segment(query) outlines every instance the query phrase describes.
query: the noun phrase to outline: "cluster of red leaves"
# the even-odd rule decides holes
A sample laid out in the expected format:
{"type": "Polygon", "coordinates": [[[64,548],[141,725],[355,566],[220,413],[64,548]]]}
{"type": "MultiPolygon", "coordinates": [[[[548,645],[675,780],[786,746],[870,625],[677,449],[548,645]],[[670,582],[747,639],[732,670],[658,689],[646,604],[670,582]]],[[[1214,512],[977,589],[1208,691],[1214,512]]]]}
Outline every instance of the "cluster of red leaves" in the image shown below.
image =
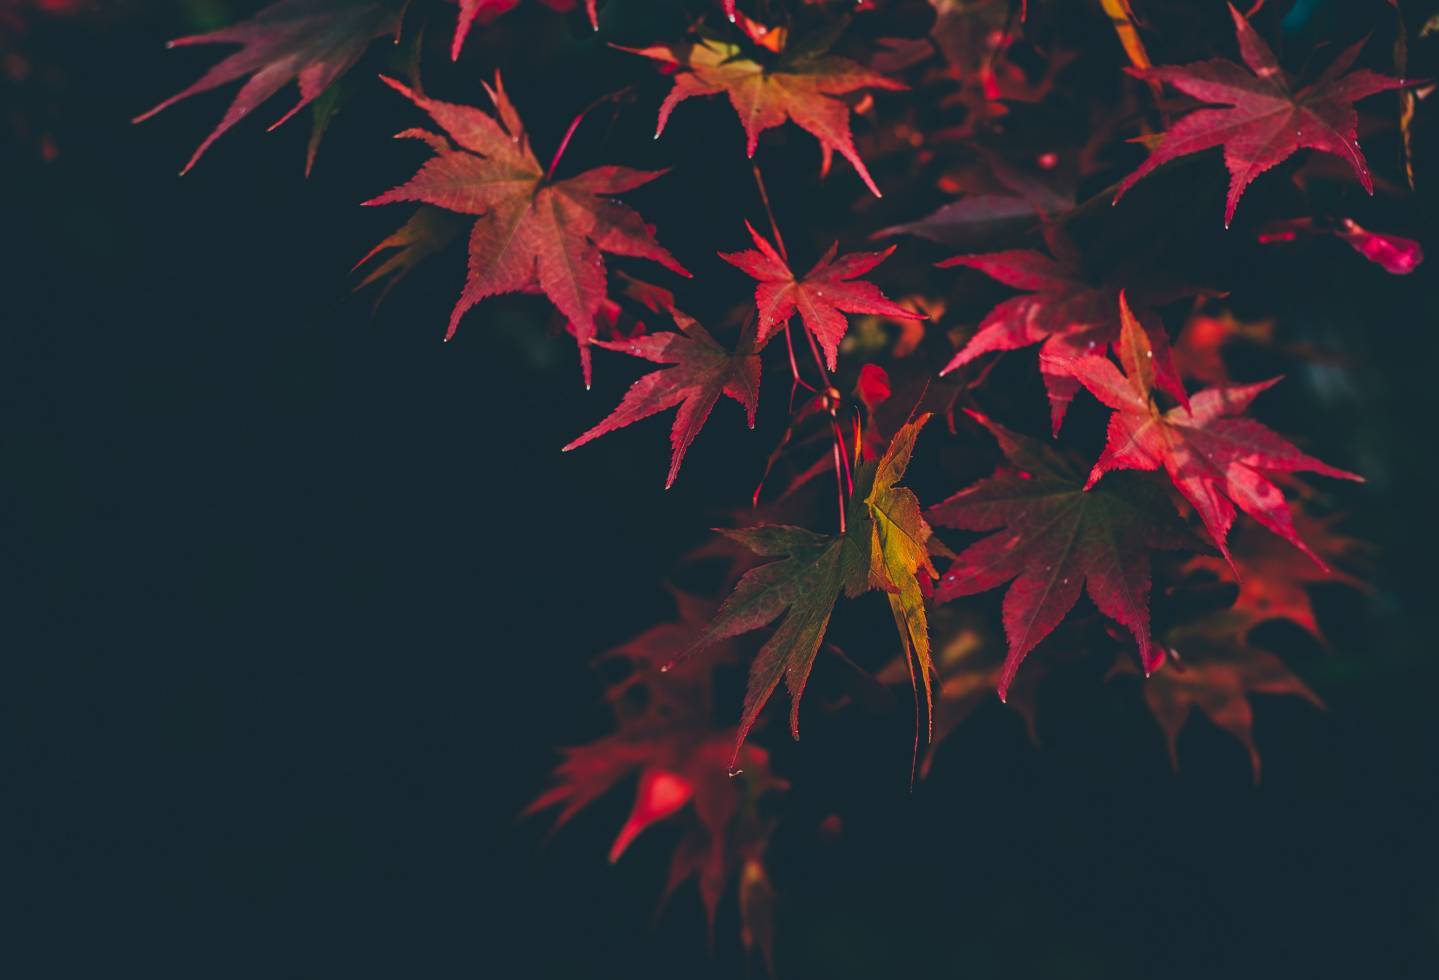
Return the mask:
{"type": "MultiPolygon", "coordinates": [[[[436,101],[418,87],[384,79],[439,127],[400,132],[432,151],[414,177],[366,203],[421,206],[363,260],[386,289],[469,227],[467,274],[446,335],[483,299],[510,293],[542,294],[574,336],[587,385],[595,346],[652,362],[609,415],[563,448],[568,450],[673,408],[668,487],[722,395],[738,402],[755,428],[765,354],[781,335],[791,384],[790,415],[761,474],[754,504],[709,550],[730,560],[729,596],[713,601],[676,593],[680,614],[605,657],[630,669],[610,690],[616,733],[568,751],[534,810],[559,809],[559,824],[626,780],[636,780],[636,802],[610,853],[615,860],[645,828],[664,819],[690,820],[665,892],[695,876],[711,922],[728,882],[736,878],[744,941],[770,959],[771,892],[762,857],[772,826],[759,801],[785,786],[750,736],[783,681],[795,738],[803,695],[840,599],[882,592],[895,624],[894,660],[876,679],[913,687],[917,736],[934,747],[994,689],[1037,731],[1033,706],[1046,659],[1020,669],[1033,650],[1069,623],[1064,648],[1117,657],[1115,673],[1144,673],[1143,693],[1177,760],[1177,736],[1196,707],[1246,745],[1258,776],[1250,694],[1317,696],[1254,638],[1258,623],[1284,618],[1324,642],[1305,587],[1325,581],[1363,587],[1351,569],[1364,548],[1308,509],[1299,471],[1356,482],[1360,477],[1315,459],[1249,415],[1254,400],[1278,381],[1234,384],[1224,357],[1240,343],[1277,347],[1273,322],[1243,323],[1210,303],[1218,291],[1181,268],[1158,274],[1131,255],[1097,255],[1073,229],[1174,160],[1217,147],[1230,175],[1224,225],[1259,176],[1306,148],[1338,157],[1371,195],[1376,183],[1358,143],[1357,101],[1413,84],[1359,67],[1363,41],[1345,48],[1310,82],[1291,77],[1245,15],[1228,7],[1240,58],[1156,66],[1128,0],[1096,0],[1120,42],[1101,56],[1115,76],[1129,59],[1122,104],[1095,104],[1084,141],[1018,147],[1023,112],[1054,102],[1064,70],[1093,52],[1030,39],[1033,10],[1008,0],[930,0],[927,35],[841,44],[852,23],[900,4],[824,0],[742,5],[695,0],[685,35],[616,50],[654,61],[668,94],[656,90],[658,139],[680,102],[723,94],[737,115],[750,159],[767,133],[791,122],[819,141],[821,177],[837,152],[876,199],[890,169],[958,196],[930,215],[889,225],[872,237],[913,236],[964,250],[936,267],[971,270],[1012,291],[970,329],[941,291],[979,288],[973,273],[931,273],[929,262],[886,263],[897,250],[841,253],[838,242],[797,275],[756,165],[754,175],[771,234],[745,222],[753,247],[717,256],[754,280],[753,302],[743,295],[700,325],[667,289],[609,271],[605,257],[647,261],[690,278],[639,212],[616,200],[664,174],[610,163],[559,176],[582,111],[543,165],[498,75],[485,87],[492,109],[436,101]],[[947,417],[951,444],[1004,457],[992,476],[943,487],[928,510],[902,482],[932,413],[947,417]],[[985,382],[999,354],[1036,345],[1052,440],[1021,434],[1000,423],[985,382]],[[1111,412],[1097,460],[1057,440],[1081,391],[1111,412]],[[1230,608],[1187,619],[1155,606],[1203,577],[1235,590],[1230,608]],[[713,728],[715,667],[748,662],[748,685],[734,725],[713,728]],[[999,589],[1003,642],[992,641],[976,604],[957,601],[999,589]],[[1148,146],[1148,157],[1120,180],[1115,148],[1128,135],[1148,146]],[[871,279],[881,274],[911,283],[896,302],[871,279]],[[1187,324],[1172,341],[1164,317],[1187,302],[1187,324]],[[790,476],[760,507],[767,480],[790,476]],[[740,637],[773,627],[756,647],[740,637]]],[[[294,81],[301,108],[315,104],[317,135],[333,112],[321,102],[378,38],[407,34],[423,14],[392,0],[279,0],[247,22],[173,43],[240,45],[197,81],[141,118],[201,92],[244,80],[235,101],[189,163],[252,110],[294,81]]],[[[1334,235],[1387,272],[1409,273],[1424,257],[1418,242],[1327,212],[1270,219],[1254,236],[1264,245],[1334,235]]],[[[440,6],[453,60],[476,31],[520,0],[460,0],[440,6]]],[[[603,27],[596,0],[540,0],[545,7],[603,27]]]]}
{"type": "Polygon", "coordinates": [[[763,856],[774,825],[761,806],[765,797],[784,792],[788,784],[770,771],[768,752],[747,744],[737,758],[737,772],[726,769],[734,737],[734,728],[710,728],[714,668],[738,661],[738,652],[726,644],[713,646],[705,657],[682,657],[714,614],[714,603],[675,590],[677,620],[655,626],[599,658],[602,663],[628,671],[606,691],[616,722],[616,733],[566,751],[554,775],[554,785],[530,804],[528,814],[557,808],[556,827],[623,782],[636,778],[635,801],[608,854],[614,863],[646,828],[666,819],[683,819],[690,825],[673,854],[663,900],[688,879],[695,877],[711,926],[729,881],[738,878],[742,936],[747,948],[759,950],[772,974],[772,896],[763,856]]]}

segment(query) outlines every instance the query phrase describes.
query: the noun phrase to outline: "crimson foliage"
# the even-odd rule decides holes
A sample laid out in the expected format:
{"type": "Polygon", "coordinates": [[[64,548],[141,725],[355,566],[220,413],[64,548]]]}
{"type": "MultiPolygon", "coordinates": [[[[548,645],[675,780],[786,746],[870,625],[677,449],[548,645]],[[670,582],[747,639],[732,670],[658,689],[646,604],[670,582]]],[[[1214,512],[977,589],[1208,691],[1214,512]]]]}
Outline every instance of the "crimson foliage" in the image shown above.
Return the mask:
{"type": "Polygon", "coordinates": [[[896,683],[913,687],[916,763],[993,689],[1033,722],[1036,691],[1055,660],[1089,657],[1133,674],[1171,749],[1195,706],[1247,745],[1258,776],[1250,694],[1317,695],[1251,634],[1259,622],[1286,618],[1323,641],[1304,586],[1323,580],[1363,587],[1353,542],[1337,531],[1345,498],[1334,481],[1363,478],[1301,452],[1305,431],[1281,436],[1258,420],[1256,398],[1280,380],[1233,379],[1226,355],[1234,343],[1310,352],[1229,309],[1227,276],[1253,247],[1337,235],[1358,254],[1313,253],[1316,266],[1369,262],[1398,275],[1421,263],[1420,244],[1372,224],[1365,194],[1403,195],[1416,178],[1409,140],[1424,83],[1405,79],[1406,23],[1393,3],[1356,4],[1391,46],[1347,35],[1275,52],[1284,4],[1107,0],[829,0],[541,1],[575,35],[596,31],[605,69],[565,76],[572,116],[535,120],[530,91],[505,88],[498,52],[475,41],[520,1],[280,0],[244,22],[174,43],[238,45],[196,82],[152,110],[236,81],[242,88],[186,170],[223,134],[291,83],[315,117],[309,164],[343,101],[349,117],[402,96],[412,126],[399,133],[430,150],[413,175],[376,173],[374,205],[419,205],[365,260],[387,253],[362,283],[395,283],[468,230],[467,269],[447,332],[490,297],[531,293],[574,338],[586,385],[597,369],[636,378],[615,409],[564,448],[569,450],[673,408],[668,488],[688,454],[702,454],[721,395],[738,402],[761,450],[726,463],[750,475],[752,500],[712,499],[732,524],[678,565],[721,565],[707,587],[674,588],[678,615],[605,656],[628,671],[609,688],[616,731],[566,753],[532,811],[558,809],[560,823],[635,775],[635,802],[609,857],[657,821],[685,821],[666,892],[695,876],[710,917],[733,888],[745,946],[771,963],[774,895],[764,856],[789,781],[772,769],[765,706],[783,680],[797,739],[801,697],[821,657],[849,678],[851,694],[821,696],[828,711],[865,705],[861,692],[896,683]],[[674,139],[697,139],[739,179],[708,187],[665,156],[674,139]],[[659,147],[612,141],[599,153],[586,133],[640,115],[659,147]],[[742,706],[725,699],[714,678],[738,665],[749,673],[742,706]],[[1225,609],[1188,602],[1216,580],[1237,584],[1225,609]],[[660,178],[691,204],[679,210],[648,206],[660,178]],[[595,347],[654,362],[648,374],[616,360],[591,365],[595,347]],[[895,629],[870,630],[865,617],[886,619],[870,592],[884,593],[895,629]],[[387,88],[357,66],[383,61],[387,88]],[[1359,135],[1385,148],[1371,165],[1359,135]]]}

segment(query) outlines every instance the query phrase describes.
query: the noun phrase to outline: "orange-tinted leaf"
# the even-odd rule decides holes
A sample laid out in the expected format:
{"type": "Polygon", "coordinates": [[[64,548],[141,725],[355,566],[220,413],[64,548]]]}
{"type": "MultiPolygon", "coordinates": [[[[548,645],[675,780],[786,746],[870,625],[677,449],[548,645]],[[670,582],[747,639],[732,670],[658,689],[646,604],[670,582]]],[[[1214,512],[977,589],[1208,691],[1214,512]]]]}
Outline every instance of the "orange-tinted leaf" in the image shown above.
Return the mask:
{"type": "Polygon", "coordinates": [[[901,90],[904,85],[843,58],[827,55],[798,59],[771,69],[744,57],[739,47],[707,39],[688,45],[656,46],[633,52],[683,69],[674,76],[674,86],[660,108],[656,136],[662,134],[676,105],[692,97],[727,94],[745,130],[747,155],[754,156],[761,133],[791,120],[820,140],[823,172],[827,174],[833,153],[838,152],[849,161],[875,196],[882,196],[854,146],[850,126],[850,107],[837,97],[866,89],[901,90]]]}
{"type": "MultiPolygon", "coordinates": [[[[1204,713],[1214,724],[1243,743],[1249,755],[1256,784],[1261,776],[1261,759],[1253,737],[1253,708],[1249,697],[1255,693],[1299,696],[1317,707],[1325,707],[1317,695],[1275,655],[1248,644],[1245,636],[1248,618],[1228,611],[1172,631],[1168,637],[1170,653],[1162,667],[1142,682],[1146,702],[1164,734],[1173,767],[1178,770],[1178,737],[1195,709],[1204,713]]],[[[1126,659],[1116,663],[1115,674],[1134,670],[1126,659]]]]}
{"type": "Polygon", "coordinates": [[[1349,572],[1333,567],[1336,562],[1353,563],[1367,551],[1366,543],[1333,529],[1341,515],[1330,515],[1322,519],[1312,518],[1297,504],[1292,507],[1293,523],[1296,532],[1329,567],[1320,567],[1282,540],[1246,525],[1235,534],[1232,566],[1218,557],[1195,555],[1186,565],[1186,570],[1203,570],[1212,573],[1222,581],[1237,584],[1239,590],[1232,608],[1254,625],[1272,619],[1289,619],[1325,644],[1306,585],[1338,582],[1364,591],[1369,586],[1349,572]]]}

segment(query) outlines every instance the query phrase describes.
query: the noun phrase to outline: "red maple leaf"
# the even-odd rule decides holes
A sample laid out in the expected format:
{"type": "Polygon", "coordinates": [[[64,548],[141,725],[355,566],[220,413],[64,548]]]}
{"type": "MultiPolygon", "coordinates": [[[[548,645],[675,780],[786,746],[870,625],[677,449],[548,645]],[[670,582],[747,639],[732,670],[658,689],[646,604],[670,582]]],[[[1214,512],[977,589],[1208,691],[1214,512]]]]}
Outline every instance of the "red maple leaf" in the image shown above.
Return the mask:
{"type": "MultiPolygon", "coordinates": [[[[1322,710],[1324,702],[1274,654],[1250,644],[1246,638],[1253,621],[1245,614],[1229,610],[1171,630],[1166,638],[1169,651],[1161,667],[1144,680],[1143,695],[1164,736],[1172,766],[1178,770],[1178,737],[1195,709],[1202,711],[1213,724],[1245,744],[1251,763],[1255,783],[1260,782],[1261,758],[1253,737],[1254,712],[1249,697],[1254,694],[1299,696],[1322,710]]],[[[1110,675],[1134,672],[1127,658],[1117,662],[1110,675]]]]}
{"type": "Polygon", "coordinates": [[[1144,163],[1119,184],[1116,201],[1136,182],[1170,160],[1222,145],[1230,180],[1224,219],[1227,228],[1246,189],[1257,176],[1274,167],[1301,149],[1312,148],[1346,160],[1368,193],[1373,194],[1373,180],[1357,140],[1357,115],[1353,103],[1376,94],[1404,87],[1407,83],[1366,70],[1348,72],[1368,38],[1346,48],[1312,84],[1297,88],[1264,40],[1231,4],[1240,53],[1249,70],[1227,59],[1212,59],[1181,66],[1166,66],[1133,72],[1140,78],[1168,84],[1191,97],[1228,108],[1199,108],[1180,119],[1167,131],[1144,163]]]}
{"type": "Polygon", "coordinates": [[[924,319],[923,315],[912,312],[888,299],[876,285],[860,279],[894,253],[895,245],[881,252],[838,255],[836,242],[803,277],[796,277],[785,256],[745,221],[756,248],[733,253],[719,253],[720,257],[757,280],[755,295],[758,318],[757,346],[761,348],[798,312],[805,327],[823,349],[830,371],[836,370],[838,348],[849,326],[845,313],[872,314],[903,319],[924,319]]]}
{"type": "MultiPolygon", "coordinates": [[[[1309,584],[1336,583],[1367,591],[1368,584],[1351,573],[1335,568],[1322,568],[1274,536],[1245,525],[1235,535],[1233,566],[1214,556],[1196,555],[1186,563],[1185,570],[1205,570],[1225,582],[1237,583],[1238,591],[1232,609],[1244,615],[1251,626],[1273,619],[1288,619],[1310,633],[1322,644],[1328,644],[1319,627],[1307,588],[1309,584]]],[[[1311,517],[1297,504],[1292,509],[1295,532],[1329,563],[1355,561],[1367,551],[1365,542],[1337,531],[1333,527],[1342,516],[1334,513],[1323,518],[1311,517]]]]}
{"type": "Polygon", "coordinates": [[[761,796],[788,789],[787,782],[771,773],[767,751],[755,745],[744,745],[736,774],[726,771],[735,738],[733,729],[710,728],[713,668],[737,659],[729,644],[720,644],[704,657],[681,657],[714,610],[714,603],[672,590],[680,614],[675,621],[659,624],[603,656],[601,660],[624,662],[630,673],[607,690],[619,731],[591,743],[567,749],[554,774],[554,785],[525,808],[526,815],[557,807],[556,828],[632,775],[639,777],[634,803],[608,854],[615,862],[646,828],[692,812],[691,826],[679,842],[672,857],[663,902],[686,878],[696,877],[711,929],[728,880],[739,877],[741,933],[747,948],[757,945],[768,962],[773,931],[763,853],[773,824],[756,807],[761,796]]]}
{"type": "Polygon", "coordinates": [[[941,576],[934,595],[938,603],[983,592],[1012,581],[1003,601],[1003,620],[1009,651],[996,686],[1004,699],[1020,665],[1031,650],[1058,626],[1085,590],[1100,611],[1132,632],[1147,669],[1157,664],[1160,653],[1151,640],[1149,612],[1150,572],[1149,549],[1180,547],[1185,541],[1155,490],[1139,480],[1097,491],[1086,491],[1081,472],[1046,444],[1016,434],[974,411],[969,415],[992,433],[1011,466],[931,507],[925,516],[935,525],[972,531],[998,531],[964,549],[941,576]]]}
{"type": "Polygon", "coordinates": [[[1263,474],[1305,471],[1361,482],[1363,478],[1310,457],[1255,420],[1239,417],[1257,396],[1281,379],[1248,385],[1211,387],[1194,395],[1188,407],[1179,406],[1162,412],[1153,399],[1154,359],[1149,340],[1121,294],[1122,333],[1118,349],[1123,375],[1109,359],[1092,355],[1066,362],[1058,369],[1067,370],[1114,412],[1109,421],[1107,445],[1088,478],[1091,487],[1107,472],[1126,469],[1153,470],[1163,467],[1180,493],[1193,506],[1226,559],[1233,561],[1226,541],[1238,507],[1267,528],[1294,544],[1323,568],[1323,562],[1297,535],[1282,491],[1263,474]]]}
{"type": "Polygon", "coordinates": [[[665,45],[625,50],[685,69],[674,75],[674,86],[660,107],[655,138],[662,134],[676,105],[692,97],[727,94],[745,130],[747,156],[754,157],[760,134],[790,120],[818,138],[822,153],[821,172],[827,174],[835,151],[846,157],[875,197],[882,195],[855,148],[849,122],[851,107],[836,97],[865,89],[903,90],[906,86],[846,59],[834,55],[803,56],[768,67],[746,57],[738,46],[707,39],[687,45],[665,45]]]}
{"type": "MultiPolygon", "coordinates": [[[[521,0],[456,0],[460,6],[459,14],[451,46],[451,56],[453,60],[458,60],[469,32],[478,18],[486,22],[514,8],[521,0]]],[[[577,0],[539,0],[556,11],[565,12],[575,8],[577,0]]],[[[592,27],[598,31],[597,0],[585,0],[587,13],[592,27]]]]}
{"type": "Polygon", "coordinates": [[[531,149],[523,126],[497,75],[494,87],[486,86],[498,117],[473,107],[432,100],[389,78],[384,81],[426,111],[460,147],[455,149],[434,133],[423,134],[436,153],[410,181],[365,203],[370,206],[411,200],[476,217],[470,236],[468,279],[448,324],[447,338],[453,335],[464,313],[486,297],[515,292],[542,292],[567,319],[577,339],[586,383],[590,380],[590,343],[596,333],[596,317],[606,296],[605,253],[649,259],[681,275],[690,275],[655,239],[653,229],[634,211],[611,197],[646,184],[665,173],[614,166],[599,167],[559,181],[541,167],[531,149]]]}
{"type": "Polygon", "coordinates": [[[567,452],[606,434],[678,405],[671,435],[672,459],[665,486],[672,487],[686,452],[723,394],[743,405],[750,428],[754,427],[759,394],[761,359],[755,351],[752,331],[745,330],[733,355],[720,346],[701,324],[677,310],[670,310],[680,331],[656,333],[619,341],[594,341],[596,345],[628,353],[657,363],[672,366],[647,374],[632,385],[614,411],[598,424],[562,448],[567,452]]]}
{"type": "Polygon", "coordinates": [[[188,172],[206,151],[223,134],[292,81],[299,85],[301,99],[270,128],[275,129],[314,101],[355,64],[373,39],[398,33],[402,16],[391,3],[344,0],[279,0],[248,20],[205,34],[171,40],[170,47],[217,43],[242,45],[241,49],[219,62],[193,84],[135,119],[139,123],[184,99],[249,76],[219,124],[199,146],[181,173],[188,172]]]}
{"type": "MultiPolygon", "coordinates": [[[[954,257],[938,264],[943,268],[962,266],[973,268],[1025,294],[1000,302],[982,321],[977,332],[940,372],[943,376],[989,352],[1014,350],[1040,343],[1040,368],[1050,403],[1052,431],[1058,435],[1069,405],[1081,386],[1062,365],[1068,360],[1101,351],[1120,339],[1118,304],[1122,284],[1092,282],[1081,267],[1077,251],[1066,238],[1051,234],[1049,243],[1057,258],[1032,250],[1016,250],[954,257]]],[[[1154,377],[1159,388],[1182,402],[1186,398],[1162,322],[1147,303],[1165,297],[1159,293],[1137,292],[1137,315],[1157,354],[1154,377]]]]}

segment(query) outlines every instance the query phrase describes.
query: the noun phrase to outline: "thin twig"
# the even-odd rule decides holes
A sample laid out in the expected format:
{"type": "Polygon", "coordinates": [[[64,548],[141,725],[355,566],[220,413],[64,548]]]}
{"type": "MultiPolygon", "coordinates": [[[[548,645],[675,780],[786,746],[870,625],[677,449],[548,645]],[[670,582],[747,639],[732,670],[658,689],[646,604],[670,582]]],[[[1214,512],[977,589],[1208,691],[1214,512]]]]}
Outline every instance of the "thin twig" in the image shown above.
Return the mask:
{"type": "Polygon", "coordinates": [[[582,121],[591,111],[607,102],[617,101],[628,95],[632,89],[632,85],[602,96],[589,104],[578,113],[571,122],[560,142],[549,166],[545,178],[546,183],[552,181],[558,166],[570,142],[582,121]]]}
{"type": "MultiPolygon", "coordinates": [[[[852,467],[847,446],[838,419],[838,395],[814,337],[808,329],[802,330],[821,378],[824,389],[822,393],[803,382],[795,360],[789,320],[784,329],[794,382],[821,396],[830,417],[833,441],[832,448],[837,488],[840,534],[845,533],[847,523],[846,510],[854,488],[852,467]]],[[[759,164],[753,164],[752,172],[778,251],[787,266],[790,261],[787,250],[775,216],[759,164]]]]}
{"type": "Polygon", "coordinates": [[[778,226],[758,163],[752,166],[752,171],[764,209],[766,213],[777,247],[784,261],[788,264],[789,258],[786,247],[778,226]]]}
{"type": "Polygon", "coordinates": [[[803,379],[798,368],[793,345],[789,322],[787,321],[784,328],[784,332],[790,367],[792,371],[793,383],[791,394],[791,410],[793,405],[793,398],[795,387],[801,387],[814,394],[819,394],[819,390],[815,388],[803,379]]]}

